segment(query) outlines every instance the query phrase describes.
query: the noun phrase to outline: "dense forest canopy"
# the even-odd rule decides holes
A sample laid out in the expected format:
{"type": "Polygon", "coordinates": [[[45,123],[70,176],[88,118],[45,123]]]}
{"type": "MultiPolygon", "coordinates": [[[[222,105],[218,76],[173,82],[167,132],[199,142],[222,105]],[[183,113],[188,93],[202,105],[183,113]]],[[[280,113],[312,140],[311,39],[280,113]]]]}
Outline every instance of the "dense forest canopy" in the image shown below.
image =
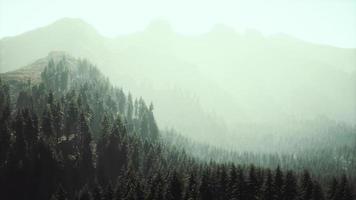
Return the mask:
{"type": "Polygon", "coordinates": [[[154,106],[145,102],[142,98],[136,98],[117,87],[113,87],[107,78],[94,66],[86,60],[76,59],[62,53],[52,53],[47,57],[39,60],[29,67],[1,75],[0,90],[0,145],[1,149],[0,166],[0,193],[4,199],[50,199],[54,200],[73,199],[117,200],[122,199],[164,199],[171,200],[196,199],[207,200],[211,199],[258,200],[353,200],[355,192],[355,166],[356,144],[351,141],[343,144],[344,137],[355,132],[352,126],[335,125],[327,135],[333,139],[341,136],[336,147],[283,155],[279,154],[256,154],[247,152],[242,154],[195,143],[179,135],[173,130],[159,130],[153,113],[154,106]]]}

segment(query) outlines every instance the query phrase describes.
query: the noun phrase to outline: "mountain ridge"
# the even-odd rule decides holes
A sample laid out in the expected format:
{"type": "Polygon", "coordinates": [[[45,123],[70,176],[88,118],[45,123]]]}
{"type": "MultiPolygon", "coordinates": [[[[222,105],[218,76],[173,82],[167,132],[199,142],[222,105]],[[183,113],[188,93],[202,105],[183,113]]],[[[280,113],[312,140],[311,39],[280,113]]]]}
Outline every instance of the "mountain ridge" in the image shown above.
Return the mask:
{"type": "Polygon", "coordinates": [[[79,30],[74,31],[63,27],[66,22],[70,28],[79,21],[68,19],[48,26],[47,29],[58,29],[58,31],[44,31],[46,27],[41,29],[36,36],[23,39],[12,38],[11,42],[0,40],[0,72],[24,66],[54,50],[67,52],[75,57],[87,58],[99,66],[101,71],[111,79],[113,83],[156,104],[157,119],[161,127],[174,127],[180,132],[200,138],[207,135],[212,135],[211,140],[216,141],[216,132],[223,133],[227,130],[239,130],[238,124],[274,124],[278,127],[286,121],[290,123],[291,119],[312,119],[319,116],[326,116],[333,120],[354,123],[356,114],[354,110],[355,104],[354,100],[355,82],[356,49],[346,49],[312,44],[291,38],[258,36],[239,34],[231,34],[231,29],[222,32],[228,32],[229,38],[217,31],[213,34],[205,34],[197,36],[188,36],[175,33],[163,23],[161,27],[169,36],[165,37],[144,31],[112,38],[105,37],[85,25],[76,26],[79,30]],[[213,121],[214,112],[220,122],[213,121]],[[205,128],[213,123],[215,127],[205,128]],[[183,118],[187,112],[191,114],[183,118]],[[204,124],[191,122],[204,122],[204,124]]]}

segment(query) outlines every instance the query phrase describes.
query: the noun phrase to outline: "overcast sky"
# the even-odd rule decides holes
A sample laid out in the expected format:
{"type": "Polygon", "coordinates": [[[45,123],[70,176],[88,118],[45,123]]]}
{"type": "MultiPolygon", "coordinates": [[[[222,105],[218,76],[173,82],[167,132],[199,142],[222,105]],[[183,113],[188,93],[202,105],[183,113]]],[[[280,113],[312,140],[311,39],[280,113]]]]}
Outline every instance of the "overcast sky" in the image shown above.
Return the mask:
{"type": "Polygon", "coordinates": [[[177,32],[188,34],[200,34],[208,31],[217,23],[225,24],[238,30],[255,29],[267,35],[282,33],[294,36],[298,38],[313,42],[343,47],[356,47],[356,0],[124,0],[0,0],[0,38],[16,35],[51,23],[63,17],[71,17],[80,18],[92,25],[102,34],[108,36],[114,36],[142,30],[153,20],[158,18],[167,20],[177,32]]]}

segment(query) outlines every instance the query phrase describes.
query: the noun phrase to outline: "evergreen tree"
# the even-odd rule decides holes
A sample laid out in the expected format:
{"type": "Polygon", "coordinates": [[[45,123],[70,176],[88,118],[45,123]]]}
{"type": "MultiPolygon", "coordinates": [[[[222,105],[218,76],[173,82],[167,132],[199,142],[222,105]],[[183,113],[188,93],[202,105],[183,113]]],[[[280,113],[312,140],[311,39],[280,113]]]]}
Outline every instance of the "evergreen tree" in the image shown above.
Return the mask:
{"type": "MultiPolygon", "coordinates": [[[[68,138],[71,134],[75,134],[77,130],[77,124],[79,116],[79,113],[78,108],[74,100],[70,100],[70,101],[67,113],[64,115],[66,116],[65,123],[66,130],[66,135],[68,138]]],[[[75,95],[74,93],[70,95],[75,95]]]]}
{"type": "Polygon", "coordinates": [[[219,181],[218,179],[219,184],[217,189],[218,191],[217,196],[218,194],[219,199],[223,200],[224,199],[228,198],[227,191],[228,193],[227,187],[228,189],[228,178],[226,168],[224,164],[223,166],[221,166],[219,174],[219,181]]]}
{"type": "Polygon", "coordinates": [[[228,198],[232,199],[233,197],[234,186],[237,181],[237,173],[235,165],[232,164],[230,167],[230,169],[228,184],[227,188],[228,192],[227,191],[228,198]]]}
{"type": "Polygon", "coordinates": [[[94,170],[91,147],[91,133],[90,133],[88,124],[84,114],[82,113],[81,112],[80,119],[80,153],[79,168],[81,176],[80,179],[84,183],[90,183],[93,177],[94,171],[94,170]]]}
{"type": "MultiPolygon", "coordinates": [[[[127,118],[128,122],[130,125],[131,126],[132,121],[133,117],[133,103],[132,96],[129,92],[127,100],[126,117],[127,118]]],[[[132,127],[128,127],[130,128],[132,127]]]]}
{"type": "Polygon", "coordinates": [[[275,195],[275,200],[282,200],[284,182],[283,178],[283,174],[279,166],[278,166],[275,172],[274,183],[273,182],[274,190],[273,188],[275,195]]]}
{"type": "Polygon", "coordinates": [[[0,138],[0,169],[2,164],[3,165],[4,164],[7,157],[7,155],[10,149],[10,144],[11,134],[9,125],[9,121],[7,120],[1,120],[0,123],[0,133],[1,131],[0,138]]]}
{"type": "Polygon", "coordinates": [[[95,200],[102,200],[102,190],[100,186],[99,185],[95,185],[95,186],[92,193],[92,199],[95,200]]]}
{"type": "Polygon", "coordinates": [[[83,188],[79,193],[78,200],[91,200],[92,198],[89,192],[88,193],[88,189],[85,185],[83,188]]]}
{"type": "Polygon", "coordinates": [[[45,139],[50,139],[54,137],[53,124],[53,120],[51,111],[49,107],[47,106],[43,114],[42,119],[42,134],[47,138],[45,139]]]}
{"type": "Polygon", "coordinates": [[[183,186],[179,176],[177,172],[175,171],[174,171],[171,176],[169,181],[165,199],[170,200],[181,200],[183,195],[183,186]]]}
{"type": "Polygon", "coordinates": [[[11,110],[10,103],[11,105],[10,98],[10,92],[9,87],[8,85],[3,83],[3,82],[0,76],[0,170],[3,165],[4,165],[8,155],[10,148],[11,131],[10,122],[11,114],[11,110]]]}
{"type": "Polygon", "coordinates": [[[39,136],[38,134],[39,130],[37,117],[34,113],[33,117],[30,112],[31,111],[27,109],[23,111],[24,124],[24,128],[26,131],[25,137],[27,150],[29,152],[33,150],[34,146],[37,142],[39,136]]]}
{"type": "Polygon", "coordinates": [[[301,187],[300,199],[303,200],[310,200],[312,199],[313,189],[313,183],[310,176],[309,172],[306,170],[305,170],[302,176],[301,184],[300,188],[301,187]]]}
{"type": "Polygon", "coordinates": [[[102,200],[113,200],[114,194],[112,187],[112,185],[110,184],[108,184],[105,189],[103,193],[102,200]]]}
{"type": "Polygon", "coordinates": [[[251,165],[249,169],[249,173],[247,185],[247,199],[252,200],[257,200],[258,198],[259,189],[258,186],[258,181],[257,179],[255,166],[251,165]]]}
{"type": "Polygon", "coordinates": [[[158,127],[154,118],[153,111],[153,104],[151,103],[149,108],[149,112],[147,114],[149,126],[149,134],[150,132],[149,138],[154,141],[158,139],[159,135],[159,131],[158,127]]]}
{"type": "Polygon", "coordinates": [[[66,193],[61,185],[58,186],[60,187],[58,187],[56,192],[54,192],[56,193],[52,195],[51,200],[68,200],[67,195],[67,193],[66,193]]]}
{"type": "Polygon", "coordinates": [[[335,199],[340,200],[352,200],[353,198],[352,192],[350,186],[348,182],[348,180],[345,174],[341,176],[342,177],[335,196],[335,199]]]}
{"type": "MultiPolygon", "coordinates": [[[[15,138],[15,142],[13,147],[14,149],[15,154],[15,158],[18,162],[18,164],[22,165],[26,157],[26,148],[24,128],[24,121],[23,116],[21,111],[17,111],[16,118],[13,125],[14,127],[15,133],[14,131],[15,138]]],[[[23,166],[18,166],[21,167],[23,166]]]]}
{"type": "Polygon", "coordinates": [[[334,176],[330,184],[327,194],[327,198],[330,200],[335,200],[338,188],[338,182],[336,178],[334,176]]]}
{"type": "Polygon", "coordinates": [[[202,176],[202,178],[199,190],[199,199],[202,200],[213,200],[213,195],[211,189],[209,177],[209,175],[207,171],[205,171],[202,176]]]}
{"type": "Polygon", "coordinates": [[[274,200],[274,190],[273,179],[272,174],[270,170],[267,170],[267,177],[263,187],[262,198],[264,200],[274,200]]]}
{"type": "Polygon", "coordinates": [[[189,175],[188,180],[188,184],[184,199],[187,200],[194,200],[198,198],[198,193],[197,189],[198,191],[197,184],[198,184],[194,172],[191,172],[189,175]]]}
{"type": "Polygon", "coordinates": [[[292,171],[288,171],[285,178],[285,184],[283,190],[283,200],[293,200],[297,199],[297,193],[298,195],[297,186],[297,181],[295,176],[293,172],[292,171]]]}
{"type": "Polygon", "coordinates": [[[315,200],[325,200],[324,194],[320,185],[318,182],[314,182],[313,185],[313,190],[312,199],[315,200]]]}
{"type": "Polygon", "coordinates": [[[64,115],[61,104],[62,103],[58,102],[53,106],[52,112],[53,116],[53,127],[56,134],[56,138],[59,139],[62,135],[63,137],[63,132],[64,124],[63,119],[64,121],[64,115]]]}

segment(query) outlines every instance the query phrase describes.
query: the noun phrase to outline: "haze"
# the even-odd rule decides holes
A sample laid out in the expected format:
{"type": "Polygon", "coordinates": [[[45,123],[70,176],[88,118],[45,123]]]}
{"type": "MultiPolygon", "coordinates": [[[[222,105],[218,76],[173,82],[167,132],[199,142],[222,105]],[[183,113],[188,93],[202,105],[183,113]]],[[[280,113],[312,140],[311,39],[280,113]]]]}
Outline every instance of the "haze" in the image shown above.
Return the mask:
{"type": "Polygon", "coordinates": [[[356,120],[356,54],[355,35],[355,1],[268,1],[268,3],[261,1],[154,1],[149,3],[135,1],[121,2],[48,1],[30,1],[22,2],[16,1],[1,1],[1,36],[14,35],[0,40],[0,72],[10,72],[32,64],[39,59],[59,52],[77,58],[84,58],[95,64],[117,86],[132,94],[154,104],[154,113],[161,130],[171,129],[195,140],[220,146],[237,148],[241,151],[292,151],[290,142],[277,142],[290,139],[298,148],[298,140],[293,137],[307,138],[311,135],[332,130],[341,123],[354,127],[356,120]],[[266,138],[271,138],[269,144],[261,145],[266,138]]]}
{"type": "Polygon", "coordinates": [[[135,32],[142,30],[153,20],[160,18],[168,21],[177,32],[185,34],[199,34],[207,32],[216,24],[224,24],[238,30],[255,29],[265,34],[287,34],[308,41],[342,47],[356,47],[356,1],[350,0],[306,0],[298,1],[276,0],[269,1],[257,0],[246,1],[222,0],[198,0],[194,1],[184,0],[168,1],[164,0],[142,1],[137,0],[129,1],[91,1],[79,0],[75,1],[67,0],[33,0],[29,1],[13,0],[0,0],[0,37],[11,36],[46,25],[54,21],[64,17],[82,18],[101,32],[105,36],[115,36],[135,32]]]}
{"type": "Polygon", "coordinates": [[[356,0],[125,0],[0,0],[0,199],[37,200],[87,199],[114,200],[187,200],[356,200],[356,0]]]}

